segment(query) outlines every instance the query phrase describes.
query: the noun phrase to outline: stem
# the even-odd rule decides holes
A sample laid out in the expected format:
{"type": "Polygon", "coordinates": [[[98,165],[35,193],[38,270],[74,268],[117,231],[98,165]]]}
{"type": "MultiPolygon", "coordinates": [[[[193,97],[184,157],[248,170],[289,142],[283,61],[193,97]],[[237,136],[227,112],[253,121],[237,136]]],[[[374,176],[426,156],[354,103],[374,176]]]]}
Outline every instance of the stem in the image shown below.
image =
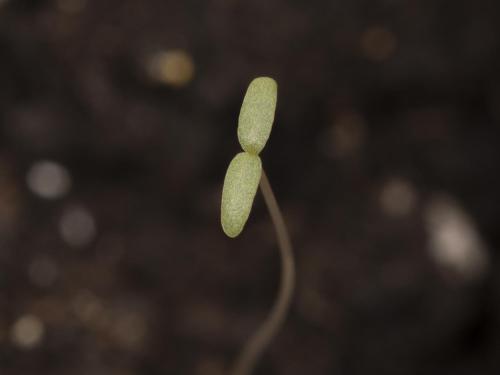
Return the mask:
{"type": "Polygon", "coordinates": [[[295,273],[293,253],[290,239],[282,214],[264,170],[262,170],[262,174],[260,182],[260,188],[262,193],[274,226],[278,242],[281,258],[281,277],[279,291],[274,305],[269,315],[266,320],[252,337],[247,342],[236,361],[231,373],[234,375],[249,375],[252,371],[263,351],[270,343],[283,323],[289,308],[295,281],[295,273]]]}

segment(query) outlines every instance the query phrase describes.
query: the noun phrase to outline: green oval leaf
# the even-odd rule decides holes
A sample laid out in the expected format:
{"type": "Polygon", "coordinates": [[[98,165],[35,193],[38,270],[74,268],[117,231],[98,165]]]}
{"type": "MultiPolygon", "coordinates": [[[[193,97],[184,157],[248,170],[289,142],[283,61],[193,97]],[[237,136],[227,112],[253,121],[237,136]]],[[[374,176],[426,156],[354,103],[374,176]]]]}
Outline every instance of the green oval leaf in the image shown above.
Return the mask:
{"type": "Polygon", "coordinates": [[[240,234],[248,218],[258,186],[260,181],[262,168],[260,157],[246,152],[243,152],[236,155],[231,162],[227,170],[224,182],[222,194],[221,213],[221,222],[223,230],[227,236],[234,238],[240,234]]]}
{"type": "Polygon", "coordinates": [[[238,137],[241,147],[250,154],[258,155],[266,144],[270,134],[274,120],[277,98],[277,84],[274,79],[267,77],[260,77],[253,80],[250,84],[245,95],[242,105],[239,117],[238,130],[238,137]]]}

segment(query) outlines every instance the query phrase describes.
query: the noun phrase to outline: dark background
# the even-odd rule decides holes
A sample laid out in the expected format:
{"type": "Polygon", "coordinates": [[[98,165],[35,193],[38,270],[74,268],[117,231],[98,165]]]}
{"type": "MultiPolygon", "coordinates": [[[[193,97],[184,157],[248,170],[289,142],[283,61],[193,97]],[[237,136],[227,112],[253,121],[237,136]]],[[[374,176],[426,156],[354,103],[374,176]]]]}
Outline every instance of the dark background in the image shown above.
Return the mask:
{"type": "Polygon", "coordinates": [[[500,370],[499,175],[500,65],[499,1],[421,0],[244,1],[86,0],[0,0],[0,374],[61,374],[90,375],[223,374],[247,338],[266,316],[277,290],[280,269],[273,230],[260,195],[243,234],[233,241],[223,235],[219,222],[220,191],[226,167],[238,148],[236,129],[239,109],[248,82],[258,75],[272,75],[279,83],[278,109],[273,133],[261,157],[291,230],[296,255],[298,283],[290,315],[280,333],[259,364],[256,374],[498,374],[500,370]],[[164,75],[155,73],[150,64],[163,55],[164,75]]]}

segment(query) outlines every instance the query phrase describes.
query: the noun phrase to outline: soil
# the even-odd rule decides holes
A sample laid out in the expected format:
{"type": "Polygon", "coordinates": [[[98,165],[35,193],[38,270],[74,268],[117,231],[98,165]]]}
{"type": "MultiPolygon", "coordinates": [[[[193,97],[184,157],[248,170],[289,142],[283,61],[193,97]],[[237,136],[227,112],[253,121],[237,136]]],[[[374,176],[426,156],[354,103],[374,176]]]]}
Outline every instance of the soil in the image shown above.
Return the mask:
{"type": "Polygon", "coordinates": [[[261,157],[291,232],[297,264],[297,288],[287,322],[258,365],[255,374],[389,374],[498,374],[500,370],[500,238],[498,229],[500,178],[500,34],[498,1],[433,0],[285,1],[45,0],[0,0],[0,374],[5,375],[60,374],[91,375],[223,374],[270,309],[278,287],[280,268],[273,228],[260,195],[245,229],[238,239],[225,238],[218,222],[222,181],[229,161],[240,150],[236,135],[238,113],[247,84],[256,76],[273,76],[279,84],[278,109],[272,135],[261,157]],[[166,62],[164,76],[152,75],[148,61],[164,51],[177,58],[166,62]]]}

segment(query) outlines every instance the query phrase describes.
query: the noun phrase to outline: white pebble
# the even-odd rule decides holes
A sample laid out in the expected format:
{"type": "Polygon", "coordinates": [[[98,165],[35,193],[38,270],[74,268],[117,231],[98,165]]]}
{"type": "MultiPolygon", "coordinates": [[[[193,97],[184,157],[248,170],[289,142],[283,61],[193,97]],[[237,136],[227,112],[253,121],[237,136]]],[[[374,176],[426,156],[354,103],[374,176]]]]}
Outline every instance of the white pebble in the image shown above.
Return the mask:
{"type": "Polygon", "coordinates": [[[39,345],[43,337],[45,330],[43,322],[37,317],[33,315],[28,314],[20,317],[13,325],[11,329],[10,336],[12,341],[14,345],[22,349],[31,349],[39,345]]]}
{"type": "Polygon", "coordinates": [[[86,246],[95,238],[96,232],[96,225],[93,217],[89,211],[81,207],[74,207],[63,213],[59,223],[59,229],[62,239],[70,246],[78,248],[86,246]]]}
{"type": "Polygon", "coordinates": [[[33,164],[29,170],[26,178],[28,186],[33,193],[43,198],[50,199],[60,198],[70,190],[71,184],[71,178],[66,168],[59,164],[51,161],[43,160],[44,161],[39,161],[33,164]]]}
{"type": "Polygon", "coordinates": [[[431,200],[427,207],[425,214],[425,220],[430,237],[430,242],[429,246],[430,254],[437,264],[446,269],[453,272],[464,279],[476,279],[483,275],[487,269],[489,264],[489,259],[486,247],[472,220],[459,205],[456,201],[449,197],[444,196],[440,196],[431,200]]]}

